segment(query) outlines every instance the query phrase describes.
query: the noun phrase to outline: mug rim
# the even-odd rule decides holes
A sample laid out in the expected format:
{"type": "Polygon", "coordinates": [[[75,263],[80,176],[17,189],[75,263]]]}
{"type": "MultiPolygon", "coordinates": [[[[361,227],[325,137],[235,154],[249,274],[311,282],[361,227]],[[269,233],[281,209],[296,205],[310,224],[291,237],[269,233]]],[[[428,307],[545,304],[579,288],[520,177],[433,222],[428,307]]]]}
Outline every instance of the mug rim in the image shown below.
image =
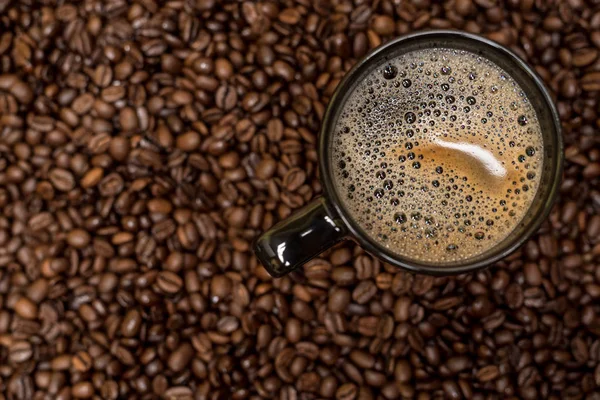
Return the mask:
{"type": "Polygon", "coordinates": [[[501,45],[481,36],[460,31],[446,30],[427,30],[404,35],[390,41],[372,50],[355,64],[343,77],[328,103],[320,130],[318,151],[319,169],[327,204],[350,232],[350,238],[356,241],[366,250],[384,261],[407,271],[432,275],[450,275],[476,271],[504,258],[522,246],[538,229],[547,218],[557,196],[562,174],[564,158],[563,143],[560,119],[554,103],[543,81],[529,65],[512,51],[501,45]],[[333,130],[332,120],[336,115],[338,104],[349,89],[353,87],[356,76],[362,69],[378,56],[406,41],[417,40],[447,40],[453,37],[475,42],[492,49],[515,65],[516,69],[521,70],[526,78],[533,83],[541,93],[541,98],[546,104],[552,120],[556,142],[556,157],[553,161],[553,169],[554,177],[546,197],[541,200],[539,218],[533,219],[525,226],[521,235],[506,246],[488,257],[470,262],[467,260],[461,265],[448,266],[423,263],[397,255],[374,240],[357,224],[342,205],[333,183],[328,156],[329,139],[333,130]]]}

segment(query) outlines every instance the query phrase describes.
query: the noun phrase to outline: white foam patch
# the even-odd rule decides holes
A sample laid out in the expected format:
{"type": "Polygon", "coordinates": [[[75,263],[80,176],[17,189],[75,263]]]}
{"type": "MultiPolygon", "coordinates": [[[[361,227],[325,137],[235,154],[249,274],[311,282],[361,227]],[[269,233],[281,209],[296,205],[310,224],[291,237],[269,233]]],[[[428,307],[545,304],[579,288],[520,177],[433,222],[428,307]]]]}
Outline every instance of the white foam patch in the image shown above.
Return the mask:
{"type": "Polygon", "coordinates": [[[507,170],[495,156],[492,152],[475,144],[463,142],[456,143],[437,139],[432,142],[442,148],[454,150],[464,154],[464,155],[472,158],[479,162],[481,167],[487,171],[489,175],[498,178],[504,178],[507,174],[507,170]]]}

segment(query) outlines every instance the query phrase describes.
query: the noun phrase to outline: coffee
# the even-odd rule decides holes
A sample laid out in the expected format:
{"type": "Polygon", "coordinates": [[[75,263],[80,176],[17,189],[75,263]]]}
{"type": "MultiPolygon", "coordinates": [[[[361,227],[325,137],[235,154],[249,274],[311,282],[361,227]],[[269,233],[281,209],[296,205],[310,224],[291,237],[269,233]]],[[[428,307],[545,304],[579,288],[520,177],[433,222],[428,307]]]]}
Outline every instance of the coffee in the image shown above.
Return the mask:
{"type": "Polygon", "coordinates": [[[348,94],[338,118],[331,143],[336,191],[348,213],[370,237],[400,257],[419,262],[443,264],[472,259],[502,242],[521,222],[535,196],[541,174],[543,141],[539,121],[526,93],[508,73],[490,61],[469,51],[445,48],[429,48],[411,51],[376,65],[348,94]]]}

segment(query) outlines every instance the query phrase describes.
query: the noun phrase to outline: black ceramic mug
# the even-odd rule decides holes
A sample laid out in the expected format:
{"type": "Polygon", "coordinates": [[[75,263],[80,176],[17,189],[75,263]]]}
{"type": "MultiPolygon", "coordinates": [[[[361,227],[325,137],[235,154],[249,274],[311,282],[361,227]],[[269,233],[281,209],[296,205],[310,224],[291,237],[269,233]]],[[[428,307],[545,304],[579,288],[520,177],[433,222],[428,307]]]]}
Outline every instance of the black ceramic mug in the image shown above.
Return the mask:
{"type": "Polygon", "coordinates": [[[387,43],[375,49],[355,65],[339,84],[327,108],[319,139],[319,158],[321,178],[324,191],[323,195],[261,235],[254,244],[254,252],[269,273],[276,278],[285,275],[341,240],[350,239],[355,241],[372,254],[391,264],[411,271],[437,275],[454,274],[473,271],[486,266],[506,256],[518,248],[534,233],[550,212],[561,179],[563,158],[563,149],[559,118],[552,100],[540,79],[529,66],[513,53],[498,44],[478,36],[456,31],[428,31],[406,35],[387,43]],[[400,54],[427,48],[446,48],[469,51],[489,60],[508,73],[524,90],[537,115],[543,136],[544,159],[539,187],[534,199],[522,221],[505,239],[483,253],[468,260],[431,265],[410,260],[397,255],[367,235],[346,209],[335,190],[332,171],[331,142],[332,133],[347,96],[377,65],[400,54]]]}

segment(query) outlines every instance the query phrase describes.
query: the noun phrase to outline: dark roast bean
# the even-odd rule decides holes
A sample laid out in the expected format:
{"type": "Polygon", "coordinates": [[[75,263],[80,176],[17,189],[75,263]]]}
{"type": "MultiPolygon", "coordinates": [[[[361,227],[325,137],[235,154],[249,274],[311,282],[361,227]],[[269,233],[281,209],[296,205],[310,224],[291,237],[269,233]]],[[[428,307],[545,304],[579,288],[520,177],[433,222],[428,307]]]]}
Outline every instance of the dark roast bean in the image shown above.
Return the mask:
{"type": "Polygon", "coordinates": [[[182,371],[188,364],[191,360],[193,356],[193,351],[192,346],[188,343],[184,343],[176,349],[169,355],[168,359],[167,364],[172,371],[178,372],[182,371]]]}
{"type": "Polygon", "coordinates": [[[227,85],[223,85],[216,90],[215,97],[215,104],[220,108],[226,111],[228,111],[234,108],[237,102],[238,98],[235,89],[227,85]]]}
{"type": "Polygon", "coordinates": [[[8,346],[8,352],[10,361],[14,363],[22,363],[30,359],[33,355],[33,349],[30,343],[26,341],[16,341],[8,346]]]}
{"type": "MultiPolygon", "coordinates": [[[[425,399],[452,398],[597,399],[600,391],[599,300],[600,296],[600,152],[598,143],[600,16],[596,2],[575,0],[350,1],[214,1],[89,1],[37,7],[30,1],[0,1],[0,346],[2,399],[314,399],[425,399]],[[345,73],[373,48],[402,34],[430,28],[465,30],[504,44],[524,59],[542,77],[559,112],[565,148],[565,164],[557,202],[549,217],[521,248],[487,270],[441,278],[408,273],[381,261],[352,242],[340,243],[286,278],[272,279],[250,251],[255,237],[323,193],[322,165],[318,165],[318,137],[328,104],[345,73]]],[[[458,102],[486,88],[468,87],[464,81],[448,82],[458,102]]],[[[436,88],[419,88],[414,81],[404,102],[416,96],[437,96],[436,88]]],[[[494,107],[489,98],[476,106],[494,107]]],[[[385,156],[398,150],[390,142],[385,156]]],[[[428,110],[414,110],[426,119],[428,110]]],[[[436,136],[440,127],[426,127],[436,136]]]]}
{"type": "Polygon", "coordinates": [[[135,337],[138,333],[141,327],[142,319],[141,315],[140,315],[139,311],[135,310],[130,310],[125,316],[121,324],[121,333],[126,337],[135,337]]]}
{"type": "Polygon", "coordinates": [[[26,297],[23,296],[15,303],[14,308],[15,312],[21,317],[27,319],[33,319],[37,318],[38,312],[38,308],[36,304],[26,297]]]}
{"type": "Polygon", "coordinates": [[[369,301],[377,292],[377,288],[373,282],[368,280],[360,282],[352,294],[352,298],[359,304],[363,304],[369,301]]]}
{"type": "Polygon", "coordinates": [[[261,179],[268,179],[272,176],[275,171],[276,166],[276,162],[274,160],[270,159],[266,159],[264,160],[263,160],[257,165],[256,170],[256,176],[261,179]]]}
{"type": "Polygon", "coordinates": [[[329,293],[328,303],[328,307],[330,311],[337,312],[343,312],[351,301],[351,293],[346,289],[341,288],[337,288],[329,293]]]}
{"type": "Polygon", "coordinates": [[[164,293],[169,294],[174,294],[180,291],[183,285],[182,279],[176,274],[172,272],[168,271],[161,271],[156,278],[156,282],[158,289],[164,293]]]}
{"type": "Polygon", "coordinates": [[[93,168],[87,172],[83,177],[80,182],[81,187],[86,188],[90,188],[95,186],[99,183],[103,176],[104,172],[102,168],[93,168]]]}
{"type": "Polygon", "coordinates": [[[93,360],[91,356],[87,352],[83,351],[79,351],[73,356],[72,360],[72,364],[75,369],[81,372],[87,371],[91,368],[93,360]]]}
{"type": "Polygon", "coordinates": [[[75,186],[75,180],[71,172],[67,170],[59,168],[57,168],[50,171],[49,176],[50,181],[54,186],[58,190],[65,192],[72,190],[75,186]]]}
{"type": "Polygon", "coordinates": [[[337,389],[335,396],[337,400],[352,400],[357,398],[358,391],[356,385],[355,385],[351,383],[347,383],[342,385],[337,389]]]}
{"type": "Polygon", "coordinates": [[[480,369],[477,373],[477,379],[482,382],[486,382],[491,381],[498,377],[499,373],[499,370],[497,366],[493,365],[489,365],[480,369]]]}
{"type": "Polygon", "coordinates": [[[72,387],[71,393],[73,397],[80,399],[85,399],[90,398],[92,397],[94,393],[94,389],[91,383],[92,382],[79,382],[72,387]]]}
{"type": "Polygon", "coordinates": [[[377,33],[381,35],[389,35],[394,33],[395,27],[394,20],[390,17],[386,15],[380,15],[374,17],[372,22],[373,30],[377,33]]]}
{"type": "Polygon", "coordinates": [[[91,238],[88,232],[82,229],[74,229],[68,233],[67,238],[67,242],[72,246],[76,248],[83,248],[87,246],[90,242],[91,238]]]}

